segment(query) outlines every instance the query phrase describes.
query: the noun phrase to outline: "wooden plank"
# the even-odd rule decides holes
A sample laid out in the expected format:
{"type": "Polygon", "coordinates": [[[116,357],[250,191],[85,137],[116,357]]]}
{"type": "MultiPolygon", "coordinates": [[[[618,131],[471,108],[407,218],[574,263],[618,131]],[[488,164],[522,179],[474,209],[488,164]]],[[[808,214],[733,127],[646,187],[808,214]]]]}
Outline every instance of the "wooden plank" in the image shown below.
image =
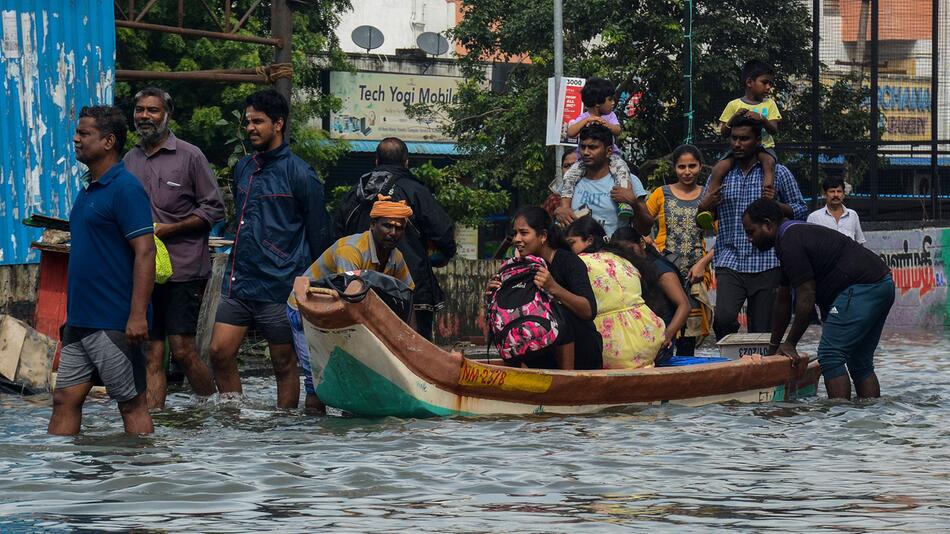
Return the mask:
{"type": "Polygon", "coordinates": [[[0,375],[12,381],[15,380],[17,369],[19,365],[21,351],[23,346],[24,340],[27,334],[27,326],[10,316],[5,315],[0,318],[0,375]]]}
{"type": "Polygon", "coordinates": [[[58,343],[48,337],[33,329],[29,329],[24,339],[20,356],[20,362],[15,381],[37,390],[50,390],[52,361],[56,353],[58,343]]]}
{"type": "Polygon", "coordinates": [[[212,254],[212,270],[210,278],[206,286],[199,313],[196,337],[196,345],[199,356],[205,363],[209,363],[211,336],[215,320],[216,312],[220,298],[222,281],[227,263],[228,254],[212,254]]]}

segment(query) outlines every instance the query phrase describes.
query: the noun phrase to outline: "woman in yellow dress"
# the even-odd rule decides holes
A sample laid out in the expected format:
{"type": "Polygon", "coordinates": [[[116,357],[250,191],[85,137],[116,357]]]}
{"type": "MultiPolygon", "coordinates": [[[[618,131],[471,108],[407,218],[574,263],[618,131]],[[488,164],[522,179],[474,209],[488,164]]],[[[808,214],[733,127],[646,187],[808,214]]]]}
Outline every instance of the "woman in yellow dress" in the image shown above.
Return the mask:
{"type": "Polygon", "coordinates": [[[664,341],[665,323],[646,304],[642,296],[641,273],[632,263],[620,255],[621,251],[606,245],[604,228],[588,215],[574,221],[567,230],[567,240],[573,251],[579,255],[586,265],[592,288],[596,299],[598,312],[594,321],[603,338],[603,354],[604,368],[637,368],[652,367],[654,360],[664,341]]]}

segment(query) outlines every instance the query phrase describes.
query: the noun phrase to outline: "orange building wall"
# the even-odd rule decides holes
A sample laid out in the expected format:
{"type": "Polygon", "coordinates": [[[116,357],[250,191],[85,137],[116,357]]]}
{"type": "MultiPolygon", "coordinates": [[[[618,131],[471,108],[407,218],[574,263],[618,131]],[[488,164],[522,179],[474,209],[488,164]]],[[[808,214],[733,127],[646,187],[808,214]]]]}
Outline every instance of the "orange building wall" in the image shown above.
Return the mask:
{"type": "MultiPolygon", "coordinates": [[[[447,0],[455,4],[456,20],[456,25],[464,19],[463,0],[447,0]]],[[[530,57],[519,55],[517,56],[513,56],[507,59],[507,63],[531,63],[530,57]]],[[[468,50],[463,46],[457,43],[455,44],[457,56],[463,56],[468,55],[468,50]]],[[[481,59],[487,62],[500,61],[497,55],[493,56],[486,56],[481,59]]]]}
{"type": "MultiPolygon", "coordinates": [[[[879,40],[905,40],[909,41],[931,39],[931,28],[932,4],[931,0],[879,0],[879,40]]],[[[842,41],[847,42],[853,42],[857,41],[862,0],[840,0],[840,10],[842,18],[842,41]]],[[[868,15],[867,40],[871,41],[870,24],[870,15],[868,15]]]]}

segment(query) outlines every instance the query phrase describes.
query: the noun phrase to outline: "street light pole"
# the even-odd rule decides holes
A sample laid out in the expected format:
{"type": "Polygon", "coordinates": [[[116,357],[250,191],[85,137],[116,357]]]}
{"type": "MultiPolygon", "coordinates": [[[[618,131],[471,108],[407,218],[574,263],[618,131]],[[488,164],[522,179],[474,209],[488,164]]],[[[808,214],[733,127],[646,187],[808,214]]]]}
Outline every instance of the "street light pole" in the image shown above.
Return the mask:
{"type": "MultiPolygon", "coordinates": [[[[563,11],[562,0],[553,0],[554,65],[554,100],[556,106],[560,106],[560,88],[562,83],[563,73],[563,11]]],[[[556,176],[560,179],[563,173],[561,166],[561,162],[565,148],[559,142],[555,146],[555,160],[556,176]]],[[[559,130],[561,125],[557,125],[559,130]]]]}

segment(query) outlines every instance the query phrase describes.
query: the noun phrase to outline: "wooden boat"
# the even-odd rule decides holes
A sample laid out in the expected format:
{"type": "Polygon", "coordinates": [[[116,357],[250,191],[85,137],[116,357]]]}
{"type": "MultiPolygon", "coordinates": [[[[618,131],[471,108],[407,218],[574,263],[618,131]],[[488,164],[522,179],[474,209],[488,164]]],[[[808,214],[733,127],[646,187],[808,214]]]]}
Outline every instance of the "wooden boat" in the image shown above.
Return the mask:
{"type": "MultiPolygon", "coordinates": [[[[355,415],[410,417],[504,414],[572,414],[591,413],[614,407],[668,403],[696,405],[733,401],[744,402],[780,401],[815,395],[820,373],[818,362],[801,363],[798,370],[786,356],[772,356],[690,366],[624,370],[571,371],[521,369],[470,360],[457,352],[447,352],[425,340],[395,315],[372,290],[360,302],[349,302],[332,290],[310,287],[308,278],[296,278],[294,288],[308,341],[316,391],[323,403],[355,415]]],[[[349,285],[345,294],[356,294],[359,282],[349,285]]]]}

